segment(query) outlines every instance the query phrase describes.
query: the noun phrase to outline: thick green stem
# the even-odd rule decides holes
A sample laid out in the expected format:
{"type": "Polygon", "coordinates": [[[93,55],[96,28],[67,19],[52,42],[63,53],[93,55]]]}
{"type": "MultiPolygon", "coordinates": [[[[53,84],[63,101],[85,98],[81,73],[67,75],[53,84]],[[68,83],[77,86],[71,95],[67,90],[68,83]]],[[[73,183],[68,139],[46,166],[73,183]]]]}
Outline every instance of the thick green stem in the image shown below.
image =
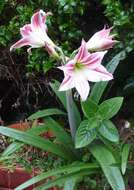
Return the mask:
{"type": "Polygon", "coordinates": [[[75,116],[73,108],[73,105],[72,92],[73,91],[70,90],[66,91],[66,97],[67,107],[68,117],[69,123],[71,134],[73,140],[74,142],[76,131],[76,127],[75,116]]]}
{"type": "MultiPolygon", "coordinates": [[[[75,140],[76,126],[75,113],[74,115],[73,103],[72,92],[73,91],[69,90],[67,91],[66,92],[66,97],[67,107],[68,117],[69,123],[71,134],[73,141],[75,140]]],[[[66,63],[66,55],[65,57],[64,53],[60,47],[56,47],[57,50],[60,54],[61,61],[63,64],[64,66],[66,63]]],[[[79,50],[77,50],[73,52],[74,54],[79,50]]]]}

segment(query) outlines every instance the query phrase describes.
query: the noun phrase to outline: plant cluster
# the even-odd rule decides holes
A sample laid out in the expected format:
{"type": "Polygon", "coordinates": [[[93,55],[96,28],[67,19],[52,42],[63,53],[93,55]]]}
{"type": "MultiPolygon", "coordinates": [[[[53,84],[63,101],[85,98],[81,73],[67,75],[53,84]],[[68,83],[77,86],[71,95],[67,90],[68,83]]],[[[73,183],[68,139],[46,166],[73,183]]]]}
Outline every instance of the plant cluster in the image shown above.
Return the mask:
{"type": "MultiPolygon", "coordinates": [[[[100,179],[106,176],[107,182],[103,185],[104,187],[109,184],[113,190],[125,190],[125,182],[122,176],[125,174],[127,166],[127,162],[130,149],[130,144],[121,141],[119,137],[118,131],[111,119],[117,114],[123,102],[123,97],[116,97],[99,102],[100,100],[106,87],[107,87],[108,81],[113,79],[113,74],[120,61],[115,57],[108,63],[105,68],[102,64],[102,60],[108,49],[112,48],[116,41],[112,38],[115,36],[110,34],[111,28],[104,27],[101,31],[97,32],[86,42],[82,40],[81,45],[69,55],[69,53],[65,51],[51,39],[51,31],[49,34],[49,25],[47,25],[47,18],[52,13],[41,10],[34,13],[31,19],[31,23],[27,24],[20,28],[21,39],[11,46],[10,50],[17,49],[26,46],[30,46],[27,53],[31,53],[33,48],[44,47],[46,51],[57,63],[59,69],[63,70],[64,74],[64,78],[61,84],[56,81],[50,84],[52,89],[63,105],[63,110],[52,108],[39,111],[29,117],[28,120],[32,121],[40,118],[44,118],[42,127],[35,126],[25,132],[21,132],[16,130],[0,126],[0,134],[16,139],[18,141],[8,146],[8,151],[1,156],[4,160],[4,156],[8,156],[22,146],[23,146],[22,142],[52,153],[64,159],[65,164],[57,168],[40,174],[16,188],[16,190],[21,190],[33,184],[52,176],[54,176],[54,178],[36,188],[40,190],[48,189],[54,186],[64,186],[65,190],[70,189],[81,188],[81,182],[85,181],[85,176],[89,177],[89,182],[93,188],[93,182],[97,175],[100,179]],[[76,104],[73,99],[72,92],[72,88],[75,88],[80,96],[80,102],[82,110],[81,114],[76,104]],[[55,137],[52,141],[39,136],[46,128],[54,133],[55,137]],[[63,126],[59,122],[54,119],[54,115],[61,115],[62,117],[63,126]],[[93,85],[90,91],[89,81],[97,83],[93,85]],[[68,133],[65,127],[66,126],[70,128],[68,133]],[[100,173],[100,167],[103,172],[100,173]]],[[[97,189],[97,180],[94,185],[97,189]]],[[[116,55],[121,56],[122,52],[116,55]]]]}
{"type": "MultiPolygon", "coordinates": [[[[27,67],[29,72],[44,70],[45,73],[52,68],[58,67],[64,71],[64,79],[61,86],[58,80],[50,84],[51,88],[59,100],[62,111],[56,108],[52,108],[39,111],[28,118],[31,122],[37,119],[43,118],[43,126],[34,126],[26,132],[23,132],[0,126],[0,133],[16,140],[15,142],[11,143],[1,156],[1,161],[13,160],[12,156],[17,151],[24,148],[24,143],[37,148],[45,152],[48,151],[49,159],[40,159],[36,154],[32,157],[33,161],[31,163],[33,167],[39,166],[39,168],[43,170],[41,174],[19,186],[16,190],[24,189],[32,184],[48,178],[48,177],[53,176],[50,180],[35,189],[47,189],[54,186],[64,186],[64,190],[73,189],[81,189],[90,188],[99,190],[102,189],[110,189],[110,185],[113,190],[124,190],[128,183],[128,177],[127,173],[131,173],[133,169],[132,165],[127,165],[128,159],[133,157],[133,151],[130,152],[130,140],[121,139],[113,118],[119,110],[123,101],[123,97],[117,97],[104,100],[104,91],[108,85],[108,81],[112,79],[112,75],[120,62],[125,59],[134,48],[133,33],[133,2],[129,1],[128,2],[108,0],[96,0],[93,4],[99,3],[104,6],[105,14],[114,27],[112,32],[117,34],[117,38],[120,42],[116,44],[115,50],[110,53],[107,59],[108,64],[101,64],[102,58],[106,53],[105,49],[111,48],[115,43],[109,29],[104,28],[101,36],[98,31],[86,44],[84,40],[79,48],[79,41],[83,36],[84,27],[78,19],[86,11],[86,6],[90,6],[92,3],[88,1],[61,0],[57,1],[45,0],[47,1],[36,1],[32,0],[28,1],[23,0],[18,2],[17,0],[12,0],[1,3],[0,11],[5,13],[10,9],[14,11],[8,15],[0,28],[0,41],[2,48],[13,44],[12,42],[19,38],[19,28],[21,28],[22,39],[18,42],[12,45],[11,49],[18,48],[25,45],[30,45],[32,48],[43,47],[43,48],[31,50],[31,54],[27,54],[23,48],[17,49],[16,53],[17,59],[25,56],[25,62],[28,62],[27,67]],[[29,20],[34,11],[40,8],[51,11],[53,15],[48,14],[43,26],[43,40],[41,31],[35,31],[34,28],[27,28],[28,25],[22,27],[25,23],[29,24],[29,20]],[[54,133],[55,137],[50,139],[45,139],[39,136],[46,130],[50,130],[54,133]],[[52,154],[59,158],[58,167],[56,164],[56,169],[52,169],[53,165],[56,163],[51,156],[52,154]],[[96,84],[90,84],[91,89],[89,94],[89,85],[88,81],[97,82],[96,84]],[[73,71],[78,71],[78,77],[74,80],[75,72],[73,71]],[[33,31],[32,39],[25,39],[30,35],[33,31]],[[100,77],[100,73],[105,75],[100,77]],[[80,94],[81,99],[77,98],[80,94]],[[97,69],[98,73],[94,73],[97,69]],[[73,91],[69,89],[75,88],[73,91]],[[74,99],[77,100],[77,105],[74,99]],[[75,48],[76,50],[72,53],[75,48]]],[[[127,74],[123,84],[125,85],[123,93],[133,95],[133,71],[131,68],[131,74],[127,74]]],[[[15,159],[27,168],[27,162],[23,159],[15,159]]],[[[46,16],[42,10],[40,16],[46,16]]],[[[35,25],[38,25],[38,20],[35,19],[35,25]]],[[[38,10],[34,15],[38,15],[38,10]]],[[[3,13],[2,19],[5,17],[3,13]]]]}

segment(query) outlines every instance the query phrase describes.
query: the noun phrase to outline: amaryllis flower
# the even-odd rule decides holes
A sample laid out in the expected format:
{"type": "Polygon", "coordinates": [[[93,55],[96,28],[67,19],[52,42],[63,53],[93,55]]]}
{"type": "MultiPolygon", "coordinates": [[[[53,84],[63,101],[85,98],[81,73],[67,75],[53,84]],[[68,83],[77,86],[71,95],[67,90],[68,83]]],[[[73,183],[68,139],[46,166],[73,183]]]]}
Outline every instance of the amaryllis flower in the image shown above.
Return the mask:
{"type": "Polygon", "coordinates": [[[65,77],[59,89],[61,91],[65,91],[69,89],[71,89],[75,87],[80,95],[82,100],[85,101],[89,93],[90,87],[88,81],[96,82],[103,81],[107,81],[113,79],[113,77],[111,73],[109,73],[103,65],[101,65],[102,60],[107,51],[93,53],[89,53],[86,47],[86,43],[83,39],[82,42],[82,43],[76,56],[72,59],[68,61],[66,65],[59,67],[59,69],[63,70],[65,77]]]}
{"type": "Polygon", "coordinates": [[[40,10],[33,15],[31,19],[31,24],[27,24],[20,28],[20,32],[22,37],[21,39],[11,46],[10,51],[14,49],[23,47],[24,46],[32,46],[27,50],[30,51],[31,49],[32,48],[45,47],[47,50],[49,54],[56,54],[55,49],[55,45],[52,40],[51,40],[47,34],[47,27],[45,21],[46,23],[46,17],[52,13],[48,12],[46,13],[42,10],[40,10]]]}
{"type": "Polygon", "coordinates": [[[114,40],[113,39],[114,35],[110,35],[110,30],[111,32],[112,27],[107,29],[104,27],[105,28],[95,33],[89,40],[86,45],[88,50],[91,51],[100,51],[108,49],[113,47],[113,45],[118,41],[114,40]]]}

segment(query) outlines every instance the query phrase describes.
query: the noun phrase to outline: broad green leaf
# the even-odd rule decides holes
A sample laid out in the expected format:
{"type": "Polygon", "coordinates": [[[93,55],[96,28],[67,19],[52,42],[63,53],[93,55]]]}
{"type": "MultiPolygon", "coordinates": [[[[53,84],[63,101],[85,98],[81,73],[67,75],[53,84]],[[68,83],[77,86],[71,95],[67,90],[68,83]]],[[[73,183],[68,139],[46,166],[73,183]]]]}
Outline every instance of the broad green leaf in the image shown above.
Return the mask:
{"type": "MultiPolygon", "coordinates": [[[[59,91],[60,82],[59,84],[59,82],[55,80],[54,83],[50,83],[50,85],[52,89],[59,99],[63,105],[66,110],[67,110],[66,94],[66,92],[63,92],[59,91]]],[[[73,105],[72,106],[74,113],[75,121],[77,126],[79,126],[79,125],[81,121],[81,117],[78,109],[74,101],[73,100],[73,105]]]]}
{"type": "Polygon", "coordinates": [[[34,189],[37,190],[44,190],[48,189],[57,185],[61,185],[60,186],[66,182],[67,180],[72,179],[74,180],[78,178],[86,175],[92,174],[95,172],[88,170],[85,169],[85,170],[69,174],[65,175],[64,175],[61,177],[59,177],[46,183],[46,184],[40,186],[34,189]]]}
{"type": "Polygon", "coordinates": [[[74,159],[73,156],[74,155],[69,154],[69,151],[67,152],[62,148],[50,141],[42,138],[38,136],[31,134],[27,132],[23,132],[13,129],[5,127],[0,126],[0,134],[10,137],[22,142],[30,145],[41,149],[47,151],[48,151],[57,155],[64,158],[65,159],[74,159]]]}
{"type": "Polygon", "coordinates": [[[126,171],[128,158],[131,146],[130,144],[125,144],[123,147],[121,155],[121,166],[122,174],[125,174],[126,171]]]}
{"type": "MultiPolygon", "coordinates": [[[[109,81],[105,81],[107,82],[98,82],[95,84],[94,85],[91,92],[89,99],[92,99],[94,102],[99,103],[100,100],[103,94],[103,93],[105,90],[109,81]]],[[[114,56],[112,60],[106,65],[106,67],[110,73],[114,73],[114,72],[119,64],[121,60],[123,60],[126,56],[126,51],[122,50],[124,51],[119,52],[118,54],[114,56]]]]}
{"type": "Polygon", "coordinates": [[[100,134],[107,139],[113,142],[118,142],[119,140],[119,136],[118,131],[113,123],[109,120],[106,120],[102,121],[102,122],[99,128],[99,130],[100,134]]]}
{"type": "Polygon", "coordinates": [[[51,176],[55,176],[59,174],[65,173],[69,173],[78,172],[76,171],[80,172],[81,170],[88,169],[89,171],[93,171],[97,169],[98,168],[100,167],[96,164],[92,163],[93,164],[87,163],[80,163],[78,162],[75,164],[76,163],[65,166],[63,166],[59,168],[54,169],[46,172],[34,177],[31,179],[22,184],[15,189],[16,190],[22,190],[28,187],[45,179],[51,176]]]}
{"type": "Polygon", "coordinates": [[[114,97],[116,98],[112,98],[105,101],[100,104],[98,111],[99,114],[101,115],[102,119],[109,119],[116,115],[120,108],[123,102],[123,98],[121,97],[114,97]]]}
{"type": "Polygon", "coordinates": [[[93,142],[91,146],[89,146],[89,149],[93,155],[99,163],[107,179],[113,190],[125,190],[125,187],[123,179],[121,173],[119,169],[116,165],[116,161],[113,155],[104,145],[100,144],[93,144],[93,142]]]}
{"type": "Polygon", "coordinates": [[[32,120],[44,117],[54,115],[65,115],[65,113],[64,112],[60,110],[55,108],[56,109],[53,108],[49,108],[51,109],[40,110],[33,114],[29,117],[28,116],[28,120],[32,120]]]}
{"type": "Polygon", "coordinates": [[[93,118],[89,120],[86,120],[82,121],[76,133],[75,143],[75,147],[78,148],[84,147],[85,146],[91,143],[96,137],[97,133],[96,128],[98,125],[97,121],[93,118]]]}
{"type": "Polygon", "coordinates": [[[96,113],[98,109],[98,105],[93,101],[90,99],[86,100],[88,101],[81,102],[83,113],[84,111],[84,114],[87,118],[96,117],[96,113]]]}

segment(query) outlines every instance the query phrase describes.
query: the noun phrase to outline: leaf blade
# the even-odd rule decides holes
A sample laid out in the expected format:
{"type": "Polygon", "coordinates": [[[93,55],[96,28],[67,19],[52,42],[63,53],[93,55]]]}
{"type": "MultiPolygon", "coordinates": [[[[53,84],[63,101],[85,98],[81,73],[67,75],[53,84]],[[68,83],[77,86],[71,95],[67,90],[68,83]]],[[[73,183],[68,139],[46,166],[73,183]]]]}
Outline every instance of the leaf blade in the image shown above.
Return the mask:
{"type": "Polygon", "coordinates": [[[99,106],[98,112],[101,116],[103,119],[107,120],[111,118],[116,115],[119,110],[120,109],[123,102],[123,97],[113,97],[115,98],[111,98],[102,102],[99,106]]]}
{"type": "Polygon", "coordinates": [[[92,100],[88,98],[86,101],[82,102],[81,101],[82,109],[83,111],[85,116],[90,119],[90,118],[95,117],[96,117],[96,114],[98,109],[98,105],[92,100]]]}
{"type": "Polygon", "coordinates": [[[28,187],[45,179],[51,176],[54,176],[58,174],[65,173],[63,172],[69,173],[79,171],[84,169],[88,169],[92,170],[93,169],[97,169],[98,167],[98,165],[97,164],[93,164],[87,163],[89,164],[85,163],[87,164],[83,163],[85,164],[81,163],[77,163],[73,165],[74,164],[72,164],[65,166],[63,166],[59,168],[54,169],[46,172],[34,177],[26,182],[17,187],[15,190],[22,190],[28,187]]]}
{"type": "Polygon", "coordinates": [[[119,140],[119,136],[118,131],[114,125],[110,120],[104,120],[101,124],[99,130],[100,134],[107,139],[113,142],[118,142],[119,140]]]}
{"type": "Polygon", "coordinates": [[[97,126],[97,124],[95,120],[94,121],[94,117],[93,119],[87,120],[82,121],[76,133],[75,143],[75,147],[78,148],[84,147],[85,146],[91,143],[96,137],[97,133],[95,129],[97,126]]]}
{"type": "Polygon", "coordinates": [[[71,178],[72,179],[74,180],[81,176],[88,175],[90,174],[88,173],[93,173],[93,172],[85,170],[83,171],[76,172],[69,174],[64,175],[61,177],[59,177],[46,183],[46,184],[40,186],[34,189],[37,190],[44,190],[48,189],[57,185],[60,185],[64,183],[71,178]]]}
{"type": "Polygon", "coordinates": [[[54,132],[54,133],[60,142],[67,144],[66,143],[72,144],[72,139],[70,135],[66,132],[60,124],[53,119],[49,117],[50,118],[47,118],[43,121],[45,122],[44,125],[53,132],[54,132]]]}
{"type": "Polygon", "coordinates": [[[89,149],[93,155],[99,163],[107,179],[113,190],[125,190],[125,185],[120,171],[118,167],[117,166],[113,166],[111,165],[116,164],[115,158],[114,158],[112,154],[104,145],[100,144],[91,144],[93,145],[89,147],[89,149]]]}
{"type": "Polygon", "coordinates": [[[11,137],[17,140],[25,143],[36,147],[46,151],[49,151],[57,155],[66,159],[71,159],[73,158],[68,158],[71,156],[67,153],[65,153],[65,152],[62,148],[48,140],[44,139],[40,137],[26,132],[22,132],[17,130],[5,127],[0,126],[0,132],[1,134],[6,136],[11,137]]]}
{"type": "Polygon", "coordinates": [[[125,144],[123,147],[121,157],[121,166],[122,174],[124,175],[126,171],[128,158],[129,154],[129,153],[131,146],[130,144],[125,144]]]}
{"type": "Polygon", "coordinates": [[[55,79],[53,83],[50,83],[50,86],[54,92],[61,102],[65,109],[67,109],[66,102],[66,96],[64,91],[60,91],[58,90],[60,85],[61,84],[57,81],[55,79]]]}
{"type": "Polygon", "coordinates": [[[66,114],[62,111],[58,109],[54,108],[48,108],[50,109],[40,110],[28,117],[28,120],[32,120],[40,118],[49,116],[54,115],[64,115],[66,114]]]}

